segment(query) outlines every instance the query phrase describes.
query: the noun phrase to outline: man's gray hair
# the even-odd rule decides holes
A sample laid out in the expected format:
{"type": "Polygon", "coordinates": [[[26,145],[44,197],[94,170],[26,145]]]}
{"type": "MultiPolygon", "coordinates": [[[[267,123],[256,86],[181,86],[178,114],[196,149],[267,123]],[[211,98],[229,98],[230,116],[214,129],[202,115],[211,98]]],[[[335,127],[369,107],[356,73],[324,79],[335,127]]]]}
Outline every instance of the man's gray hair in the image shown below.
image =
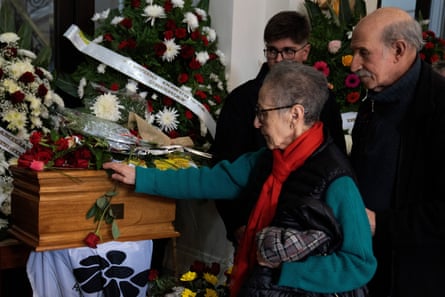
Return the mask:
{"type": "Polygon", "coordinates": [[[422,29],[420,23],[414,19],[410,19],[412,20],[407,20],[393,23],[384,28],[382,32],[382,40],[386,46],[390,47],[394,41],[399,40],[404,40],[412,47],[419,51],[421,50],[424,44],[422,33],[422,29]]]}

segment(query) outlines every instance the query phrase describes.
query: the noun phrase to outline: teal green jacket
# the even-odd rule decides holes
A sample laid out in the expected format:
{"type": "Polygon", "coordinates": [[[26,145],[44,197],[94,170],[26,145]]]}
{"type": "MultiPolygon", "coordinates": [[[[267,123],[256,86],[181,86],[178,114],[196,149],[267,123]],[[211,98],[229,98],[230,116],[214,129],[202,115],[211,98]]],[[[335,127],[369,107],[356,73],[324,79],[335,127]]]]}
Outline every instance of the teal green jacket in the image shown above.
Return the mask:
{"type": "MultiPolygon", "coordinates": [[[[361,196],[353,180],[349,177],[339,177],[329,187],[326,194],[326,202],[332,209],[335,216],[342,227],[344,238],[341,248],[334,253],[326,256],[312,256],[303,261],[282,263],[279,285],[297,288],[312,292],[326,293],[350,291],[367,284],[375,272],[377,263],[372,251],[372,240],[371,231],[361,196]]],[[[266,149],[262,149],[256,152],[245,154],[232,163],[223,161],[211,168],[206,167],[161,171],[157,169],[136,167],[136,192],[162,196],[179,199],[233,199],[238,196],[247,183],[249,175],[257,160],[266,149]]]]}

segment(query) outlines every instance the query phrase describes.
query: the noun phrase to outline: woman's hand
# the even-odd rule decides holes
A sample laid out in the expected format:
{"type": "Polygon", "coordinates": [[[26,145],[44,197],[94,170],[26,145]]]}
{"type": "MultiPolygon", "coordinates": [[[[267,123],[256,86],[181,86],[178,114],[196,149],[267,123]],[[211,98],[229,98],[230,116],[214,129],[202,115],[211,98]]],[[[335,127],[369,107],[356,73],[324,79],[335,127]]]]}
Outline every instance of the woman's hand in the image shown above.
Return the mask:
{"type": "Polygon", "coordinates": [[[114,162],[108,162],[103,164],[103,168],[109,170],[113,170],[114,172],[111,176],[112,179],[119,181],[126,184],[133,185],[135,184],[135,177],[136,175],[135,171],[135,167],[126,164],[114,162]]]}

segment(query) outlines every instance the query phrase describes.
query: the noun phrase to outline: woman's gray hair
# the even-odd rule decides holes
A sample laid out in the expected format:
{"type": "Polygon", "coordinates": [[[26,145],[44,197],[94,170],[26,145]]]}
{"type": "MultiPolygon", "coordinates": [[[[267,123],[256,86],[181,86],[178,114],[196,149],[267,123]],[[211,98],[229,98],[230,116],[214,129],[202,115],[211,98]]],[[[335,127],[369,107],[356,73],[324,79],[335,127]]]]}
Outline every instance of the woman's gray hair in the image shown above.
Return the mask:
{"type": "Polygon", "coordinates": [[[414,19],[391,23],[383,29],[382,34],[382,41],[386,46],[390,47],[394,41],[402,39],[406,41],[407,43],[418,51],[422,49],[424,42],[422,34],[422,29],[420,23],[414,19]]]}
{"type": "Polygon", "coordinates": [[[313,67],[296,62],[284,60],[272,66],[264,81],[263,86],[267,87],[269,92],[273,94],[272,98],[275,106],[285,106],[295,104],[300,104],[304,107],[305,113],[305,123],[310,124],[318,120],[322,109],[329,96],[328,83],[326,78],[323,73],[317,70],[313,67]]]}

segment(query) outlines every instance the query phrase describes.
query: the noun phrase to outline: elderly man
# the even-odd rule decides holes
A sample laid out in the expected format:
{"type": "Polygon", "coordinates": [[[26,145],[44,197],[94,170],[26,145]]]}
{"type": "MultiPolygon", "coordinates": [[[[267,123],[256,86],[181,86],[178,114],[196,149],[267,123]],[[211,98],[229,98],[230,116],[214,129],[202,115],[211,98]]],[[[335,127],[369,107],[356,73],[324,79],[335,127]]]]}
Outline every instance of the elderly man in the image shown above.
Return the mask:
{"type": "Polygon", "coordinates": [[[357,73],[368,90],[366,100],[361,104],[352,134],[353,143],[351,157],[373,232],[373,248],[378,261],[378,270],[369,285],[372,297],[396,297],[445,296],[445,188],[443,184],[445,180],[445,79],[420,60],[418,53],[423,44],[421,27],[410,15],[401,9],[388,7],[378,9],[362,19],[354,29],[351,42],[353,53],[351,70],[357,73]]]}

